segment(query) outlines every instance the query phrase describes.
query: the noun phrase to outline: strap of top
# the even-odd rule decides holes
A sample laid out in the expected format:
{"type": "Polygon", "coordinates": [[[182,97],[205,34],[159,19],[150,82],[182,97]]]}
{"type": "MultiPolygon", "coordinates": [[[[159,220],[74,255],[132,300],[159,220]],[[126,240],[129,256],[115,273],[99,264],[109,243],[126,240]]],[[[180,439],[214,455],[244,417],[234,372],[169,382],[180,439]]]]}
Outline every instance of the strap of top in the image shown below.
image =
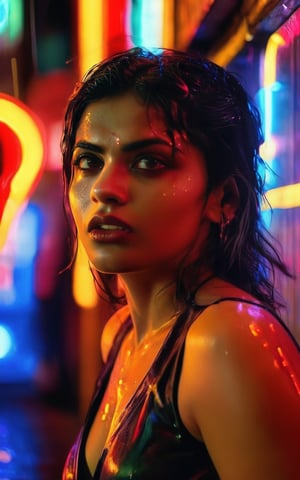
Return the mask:
{"type": "Polygon", "coordinates": [[[192,308],[196,310],[199,309],[222,303],[222,302],[227,301],[240,302],[259,307],[274,316],[278,322],[283,328],[289,336],[295,345],[300,352],[300,346],[295,338],[289,328],[279,315],[272,309],[266,305],[256,301],[254,301],[240,297],[236,297],[232,296],[233,297],[223,297],[218,299],[214,301],[210,304],[204,306],[193,304],[192,308]]]}

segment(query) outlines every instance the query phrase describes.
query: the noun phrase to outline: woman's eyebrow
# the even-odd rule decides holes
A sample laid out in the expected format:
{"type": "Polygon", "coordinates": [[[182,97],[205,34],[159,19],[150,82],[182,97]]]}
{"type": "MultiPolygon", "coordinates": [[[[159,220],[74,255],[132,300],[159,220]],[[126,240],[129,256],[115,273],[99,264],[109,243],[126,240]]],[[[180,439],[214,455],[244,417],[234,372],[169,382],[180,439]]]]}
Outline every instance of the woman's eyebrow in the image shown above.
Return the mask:
{"type": "Polygon", "coordinates": [[[79,141],[74,146],[73,151],[79,148],[81,149],[88,150],[92,151],[96,153],[104,153],[105,149],[99,145],[94,144],[89,142],[79,141]]]}
{"type": "Polygon", "coordinates": [[[158,145],[164,145],[169,147],[173,146],[171,141],[170,140],[166,140],[158,137],[153,137],[151,138],[143,139],[132,142],[126,144],[121,147],[121,151],[128,152],[136,150],[147,147],[147,146],[158,145]]]}
{"type": "MultiPolygon", "coordinates": [[[[143,139],[135,141],[125,144],[121,146],[121,151],[125,152],[129,152],[133,151],[153,145],[164,145],[172,148],[173,144],[171,140],[167,140],[157,137],[150,137],[152,138],[143,139]]],[[[103,154],[105,152],[105,148],[100,145],[88,142],[82,141],[78,141],[74,146],[73,151],[78,148],[89,150],[94,152],[103,154]]]]}

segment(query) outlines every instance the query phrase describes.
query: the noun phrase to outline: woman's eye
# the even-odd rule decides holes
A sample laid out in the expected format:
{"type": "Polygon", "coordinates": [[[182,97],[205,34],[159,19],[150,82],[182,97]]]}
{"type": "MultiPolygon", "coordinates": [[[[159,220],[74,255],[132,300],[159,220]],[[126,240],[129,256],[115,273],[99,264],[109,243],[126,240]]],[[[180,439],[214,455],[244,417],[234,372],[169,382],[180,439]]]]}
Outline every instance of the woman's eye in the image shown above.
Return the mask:
{"type": "Polygon", "coordinates": [[[133,168],[137,170],[148,170],[155,171],[163,169],[166,165],[161,161],[156,158],[143,156],[138,159],[134,162],[133,168]]]}
{"type": "Polygon", "coordinates": [[[101,169],[103,165],[103,162],[97,157],[90,155],[89,155],[84,154],[80,155],[74,160],[73,165],[78,169],[82,171],[92,171],[101,169]]]}

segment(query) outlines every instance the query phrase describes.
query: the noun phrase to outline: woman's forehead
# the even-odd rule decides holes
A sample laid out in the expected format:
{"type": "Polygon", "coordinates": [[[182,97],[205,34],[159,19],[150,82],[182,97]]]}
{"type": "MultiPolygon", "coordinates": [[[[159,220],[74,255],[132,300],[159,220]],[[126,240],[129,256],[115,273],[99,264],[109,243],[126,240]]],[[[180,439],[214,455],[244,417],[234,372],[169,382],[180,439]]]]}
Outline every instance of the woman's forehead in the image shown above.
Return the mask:
{"type": "Polygon", "coordinates": [[[173,142],[173,137],[178,136],[175,132],[171,132],[170,128],[166,121],[165,115],[162,109],[151,106],[147,106],[135,96],[130,93],[111,97],[106,97],[92,102],[86,106],[80,119],[76,133],[76,141],[80,138],[101,137],[109,136],[119,142],[124,138],[134,140],[135,138],[156,136],[166,138],[173,142]]]}

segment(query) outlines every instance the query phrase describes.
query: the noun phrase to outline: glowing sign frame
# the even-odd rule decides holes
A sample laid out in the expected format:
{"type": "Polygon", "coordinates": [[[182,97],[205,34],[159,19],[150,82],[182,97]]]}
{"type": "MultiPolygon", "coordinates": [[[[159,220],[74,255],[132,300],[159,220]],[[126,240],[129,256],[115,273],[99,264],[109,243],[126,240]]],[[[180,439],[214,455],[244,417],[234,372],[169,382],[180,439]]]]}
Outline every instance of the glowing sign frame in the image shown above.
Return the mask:
{"type": "MultiPolygon", "coordinates": [[[[272,125],[272,86],[276,81],[277,77],[276,64],[278,51],[280,47],[286,45],[289,39],[279,33],[285,30],[281,29],[282,30],[271,35],[266,46],[264,61],[264,78],[263,83],[265,91],[265,120],[266,140],[263,146],[264,148],[268,148],[268,142],[272,141],[271,135],[272,125]]],[[[300,207],[300,183],[296,183],[272,189],[266,192],[266,197],[272,208],[278,208],[282,209],[300,207]]],[[[267,210],[270,208],[267,203],[262,206],[263,210],[267,210]]],[[[298,35],[298,30],[296,32],[298,35]]]]}
{"type": "Polygon", "coordinates": [[[11,223],[19,209],[29,196],[36,185],[41,175],[44,164],[44,152],[45,148],[44,139],[45,138],[42,124],[33,112],[27,106],[17,99],[6,94],[0,93],[0,121],[7,125],[15,134],[21,145],[21,163],[11,182],[9,196],[6,201],[0,225],[0,250],[3,248],[11,223]]]}

